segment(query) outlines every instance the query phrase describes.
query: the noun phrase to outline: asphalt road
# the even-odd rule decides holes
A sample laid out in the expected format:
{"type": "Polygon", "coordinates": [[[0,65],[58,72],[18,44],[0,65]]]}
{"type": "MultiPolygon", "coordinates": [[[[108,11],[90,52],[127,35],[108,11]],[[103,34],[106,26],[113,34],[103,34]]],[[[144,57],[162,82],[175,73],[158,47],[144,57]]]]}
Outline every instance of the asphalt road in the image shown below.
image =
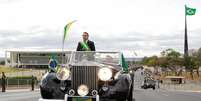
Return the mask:
{"type": "Polygon", "coordinates": [[[168,90],[170,91],[165,90],[157,89],[156,90],[148,89],[147,90],[141,89],[141,85],[143,84],[144,78],[144,71],[139,69],[135,73],[135,92],[134,90],[136,101],[201,101],[201,92],[197,92],[189,91],[190,92],[182,91],[172,91],[168,90]]]}
{"type": "MultiPolygon", "coordinates": [[[[140,89],[135,89],[134,94],[135,92],[135,95],[136,101],[201,101],[201,92],[190,92],[172,91],[158,90],[146,89],[148,90],[140,89]]],[[[38,101],[38,100],[40,97],[39,91],[29,92],[31,91],[20,91],[18,92],[11,92],[1,93],[0,91],[0,101],[38,101]]]]}
{"type": "Polygon", "coordinates": [[[28,91],[15,91],[13,92],[6,92],[4,93],[0,92],[0,101],[38,101],[38,100],[40,96],[40,95],[39,91],[32,91],[34,92],[28,91]]]}
{"type": "MultiPolygon", "coordinates": [[[[195,92],[177,91],[170,91],[158,89],[154,90],[150,89],[145,90],[140,88],[141,83],[142,85],[143,80],[143,76],[141,72],[144,72],[140,70],[141,71],[136,72],[135,75],[135,88],[134,92],[136,100],[137,101],[201,101],[201,92],[195,92]]],[[[0,101],[38,101],[39,97],[40,99],[40,95],[39,91],[32,91],[34,92],[28,91],[16,91],[14,92],[8,92],[4,93],[0,92],[0,101]]]]}
{"type": "Polygon", "coordinates": [[[135,91],[135,95],[136,101],[201,101],[201,93],[199,92],[192,92],[172,91],[157,90],[147,89],[149,90],[138,89],[136,90],[135,91]]]}

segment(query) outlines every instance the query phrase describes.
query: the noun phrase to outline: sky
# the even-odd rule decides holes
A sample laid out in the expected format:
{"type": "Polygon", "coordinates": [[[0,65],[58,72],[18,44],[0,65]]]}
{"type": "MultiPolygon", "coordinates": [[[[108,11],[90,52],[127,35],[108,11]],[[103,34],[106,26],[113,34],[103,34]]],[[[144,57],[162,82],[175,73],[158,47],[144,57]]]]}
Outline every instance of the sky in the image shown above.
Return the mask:
{"type": "Polygon", "coordinates": [[[16,49],[21,50],[38,50],[61,49],[64,27],[69,21],[78,20],[71,26],[67,40],[65,42],[65,50],[76,50],[77,43],[82,40],[81,34],[85,31],[89,33],[89,39],[95,42],[96,50],[101,51],[119,51],[124,52],[127,57],[131,57],[136,56],[133,52],[137,53],[137,58],[138,57],[157,55],[162,51],[169,48],[172,48],[182,53],[184,49],[184,17],[185,13],[184,8],[185,3],[189,7],[196,8],[196,15],[187,17],[189,49],[197,49],[201,47],[201,0],[0,0],[0,57],[4,56],[6,50],[12,50],[16,49]]]}

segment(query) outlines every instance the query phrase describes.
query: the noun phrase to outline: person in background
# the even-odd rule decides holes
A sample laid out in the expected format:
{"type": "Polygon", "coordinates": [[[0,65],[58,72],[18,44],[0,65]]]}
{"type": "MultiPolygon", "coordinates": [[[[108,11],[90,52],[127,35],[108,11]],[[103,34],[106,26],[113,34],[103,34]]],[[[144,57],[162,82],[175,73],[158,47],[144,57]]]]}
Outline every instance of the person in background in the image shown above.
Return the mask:
{"type": "Polygon", "coordinates": [[[2,82],[1,86],[2,84],[2,92],[5,92],[6,90],[6,77],[4,72],[2,72],[2,79],[1,84],[2,82]]]}

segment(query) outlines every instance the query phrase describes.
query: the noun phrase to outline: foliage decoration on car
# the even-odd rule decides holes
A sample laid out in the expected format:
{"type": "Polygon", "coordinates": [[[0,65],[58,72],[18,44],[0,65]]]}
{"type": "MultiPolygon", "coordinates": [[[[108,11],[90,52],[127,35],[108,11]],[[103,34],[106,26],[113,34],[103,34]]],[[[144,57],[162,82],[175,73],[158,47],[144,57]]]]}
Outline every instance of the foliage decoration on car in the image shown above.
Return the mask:
{"type": "Polygon", "coordinates": [[[122,67],[124,72],[127,73],[128,73],[128,64],[125,60],[123,53],[121,55],[120,64],[121,62],[121,67],[122,67]]]}

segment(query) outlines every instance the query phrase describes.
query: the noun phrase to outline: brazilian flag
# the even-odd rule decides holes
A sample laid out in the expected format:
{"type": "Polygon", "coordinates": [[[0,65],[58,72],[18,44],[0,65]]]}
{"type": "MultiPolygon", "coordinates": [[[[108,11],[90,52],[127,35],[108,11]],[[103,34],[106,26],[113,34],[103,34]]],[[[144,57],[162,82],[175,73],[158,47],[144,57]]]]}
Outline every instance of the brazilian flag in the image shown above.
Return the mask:
{"type": "Polygon", "coordinates": [[[58,63],[56,58],[56,54],[52,54],[50,59],[49,62],[49,69],[55,72],[56,72],[58,68],[57,69],[58,63]]]}
{"type": "Polygon", "coordinates": [[[195,15],[196,11],[196,9],[194,8],[187,7],[185,4],[185,14],[189,16],[195,15]]]}

